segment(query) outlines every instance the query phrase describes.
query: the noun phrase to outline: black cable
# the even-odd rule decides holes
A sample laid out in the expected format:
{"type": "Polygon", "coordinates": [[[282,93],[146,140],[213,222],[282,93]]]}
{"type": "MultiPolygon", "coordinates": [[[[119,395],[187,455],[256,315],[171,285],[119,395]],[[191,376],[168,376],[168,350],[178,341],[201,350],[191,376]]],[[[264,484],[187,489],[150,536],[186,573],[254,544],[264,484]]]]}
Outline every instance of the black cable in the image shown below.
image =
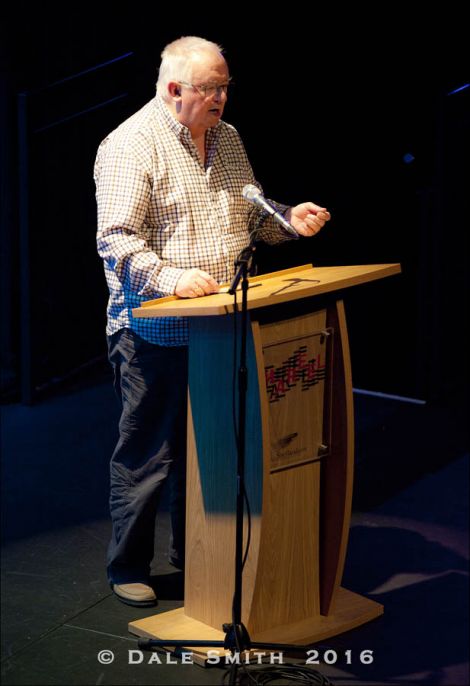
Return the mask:
{"type": "Polygon", "coordinates": [[[238,309],[237,305],[236,290],[234,296],[233,332],[233,364],[232,387],[232,410],[233,426],[237,453],[238,455],[239,445],[238,420],[236,408],[237,408],[237,397],[236,393],[237,387],[237,378],[238,352],[237,343],[238,339],[237,322],[238,309]]]}
{"type": "Polygon", "coordinates": [[[245,486],[244,486],[244,496],[246,508],[247,522],[247,538],[245,551],[242,563],[242,571],[247,559],[251,541],[251,513],[249,501],[245,486]]]}
{"type": "Polygon", "coordinates": [[[254,668],[250,668],[242,663],[239,665],[233,665],[230,669],[225,671],[221,683],[225,685],[229,676],[233,674],[233,667],[242,667],[243,669],[236,683],[241,686],[245,686],[249,683],[261,686],[281,680],[291,683],[316,686],[333,686],[333,682],[327,677],[316,670],[310,668],[303,665],[298,665],[294,664],[284,665],[269,666],[258,669],[254,668]]]}

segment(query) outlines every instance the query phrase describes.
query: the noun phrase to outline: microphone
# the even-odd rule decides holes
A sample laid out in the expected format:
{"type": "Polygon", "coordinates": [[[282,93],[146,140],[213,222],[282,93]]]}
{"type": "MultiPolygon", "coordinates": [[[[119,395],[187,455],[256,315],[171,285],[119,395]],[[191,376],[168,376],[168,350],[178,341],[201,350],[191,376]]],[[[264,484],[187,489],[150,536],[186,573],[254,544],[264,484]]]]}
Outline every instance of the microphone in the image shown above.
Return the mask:
{"type": "Polygon", "coordinates": [[[299,235],[294,228],[285,218],[281,213],[266,200],[257,187],[251,184],[248,184],[244,186],[242,193],[244,199],[262,208],[266,212],[294,239],[298,239],[299,235]]]}

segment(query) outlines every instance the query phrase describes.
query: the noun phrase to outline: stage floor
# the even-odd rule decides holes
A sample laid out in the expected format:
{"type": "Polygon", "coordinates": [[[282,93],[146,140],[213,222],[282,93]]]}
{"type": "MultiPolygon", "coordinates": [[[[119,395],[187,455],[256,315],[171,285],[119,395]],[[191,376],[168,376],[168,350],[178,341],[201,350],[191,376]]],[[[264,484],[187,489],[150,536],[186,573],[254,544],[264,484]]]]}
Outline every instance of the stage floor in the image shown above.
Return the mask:
{"type": "MultiPolygon", "coordinates": [[[[183,574],[169,565],[166,559],[169,522],[165,501],[158,519],[153,577],[159,598],[158,608],[136,609],[122,604],[113,597],[105,578],[105,556],[110,527],[107,511],[108,461],[116,438],[117,408],[109,376],[105,373],[50,396],[31,408],[13,404],[2,406],[2,484],[3,520],[2,577],[2,682],[5,686],[25,684],[220,684],[223,664],[206,669],[195,664],[149,662],[151,653],[128,653],[137,650],[137,639],[126,631],[129,622],[183,606],[183,574]]],[[[355,393],[356,431],[356,470],[352,525],[343,586],[385,605],[384,617],[313,647],[319,652],[319,663],[310,665],[338,684],[414,683],[428,686],[468,684],[468,458],[465,419],[460,409],[431,407],[355,393]],[[373,651],[373,662],[362,664],[361,651],[373,651]]],[[[285,655],[285,662],[299,662],[285,655]]]]}

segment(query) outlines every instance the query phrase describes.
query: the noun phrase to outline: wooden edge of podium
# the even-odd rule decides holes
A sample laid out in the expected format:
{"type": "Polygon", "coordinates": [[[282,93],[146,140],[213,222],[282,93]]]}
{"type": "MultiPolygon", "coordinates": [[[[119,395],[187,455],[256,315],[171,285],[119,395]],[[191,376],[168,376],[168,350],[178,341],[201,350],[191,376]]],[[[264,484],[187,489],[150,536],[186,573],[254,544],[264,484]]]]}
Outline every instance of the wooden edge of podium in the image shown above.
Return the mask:
{"type": "Polygon", "coordinates": [[[333,378],[338,390],[331,398],[328,411],[331,418],[331,439],[334,459],[326,460],[322,477],[322,491],[324,496],[321,506],[321,550],[320,554],[321,566],[321,612],[327,616],[334,605],[336,594],[340,587],[344,569],[349,535],[353,490],[354,468],[354,416],[351,362],[345,310],[343,300],[338,300],[328,313],[328,324],[337,331],[333,353],[333,378]],[[340,387],[343,392],[337,392],[340,387]]]}
{"type": "MultiPolygon", "coordinates": [[[[258,643],[278,643],[309,646],[315,643],[350,630],[379,617],[383,614],[383,606],[375,601],[340,587],[335,600],[333,611],[329,616],[317,615],[293,624],[273,628],[267,631],[250,636],[251,640],[258,643]]],[[[203,647],[191,648],[191,640],[224,641],[225,633],[185,615],[184,608],[173,610],[131,622],[127,625],[129,632],[142,638],[152,638],[160,640],[168,640],[168,647],[171,648],[171,640],[188,640],[188,645],[185,651],[193,653],[192,661],[205,667],[210,656],[217,653],[220,657],[231,652],[220,648],[203,647]]]]}
{"type": "MultiPolygon", "coordinates": [[[[252,277],[249,277],[249,282],[256,282],[268,279],[272,277],[284,275],[301,271],[308,269],[313,268],[313,264],[305,264],[303,265],[289,268],[252,277]]],[[[176,295],[172,295],[141,302],[140,307],[149,307],[172,301],[183,299],[176,295]]],[[[230,287],[230,283],[224,283],[219,287],[224,288],[230,287]]]]}

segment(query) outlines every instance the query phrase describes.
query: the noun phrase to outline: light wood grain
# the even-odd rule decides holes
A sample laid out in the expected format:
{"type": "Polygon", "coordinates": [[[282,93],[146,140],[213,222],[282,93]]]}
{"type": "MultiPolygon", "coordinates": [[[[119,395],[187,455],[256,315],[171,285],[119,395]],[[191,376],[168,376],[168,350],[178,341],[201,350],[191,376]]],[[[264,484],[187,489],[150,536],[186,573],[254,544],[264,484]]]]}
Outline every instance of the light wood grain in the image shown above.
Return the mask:
{"type": "MultiPolygon", "coordinates": [[[[303,265],[285,269],[263,275],[253,276],[248,279],[249,283],[253,284],[266,279],[276,276],[291,274],[309,269],[310,269],[314,266],[310,264],[303,265]]],[[[171,295],[172,296],[167,296],[142,302],[141,307],[151,307],[155,305],[159,305],[181,299],[179,296],[171,295]]],[[[227,292],[231,285],[229,282],[220,284],[220,292],[227,292]]],[[[241,291],[241,283],[237,288],[241,291]]]]}
{"type": "Polygon", "coordinates": [[[326,311],[322,310],[290,319],[264,324],[253,323],[257,362],[263,437],[264,485],[260,545],[256,583],[248,624],[250,633],[257,633],[273,627],[303,620],[319,613],[319,523],[320,501],[320,464],[311,460],[318,455],[316,447],[322,440],[322,418],[323,396],[315,393],[316,388],[310,388],[309,395],[315,396],[316,407],[305,401],[301,389],[292,390],[278,403],[270,403],[266,389],[265,368],[267,363],[272,361],[272,349],[280,344],[285,351],[297,348],[300,341],[325,329],[326,311]],[[273,456],[277,436],[298,434],[291,444],[291,450],[302,450],[301,456],[311,464],[290,464],[288,469],[273,472],[273,456]],[[309,411],[315,416],[305,416],[309,411]]]}
{"type": "MultiPolygon", "coordinates": [[[[268,630],[251,635],[250,638],[258,643],[281,643],[307,646],[352,629],[383,615],[383,605],[342,588],[339,588],[334,609],[329,616],[317,615],[287,625],[275,627],[268,630]]],[[[128,626],[129,632],[140,637],[168,640],[188,640],[187,650],[194,652],[195,662],[206,663],[208,650],[216,651],[222,656],[226,651],[208,646],[208,649],[191,647],[191,640],[224,641],[225,634],[185,615],[184,608],[178,609],[131,622],[128,626]]]]}
{"type": "MultiPolygon", "coordinates": [[[[254,309],[310,297],[353,286],[400,273],[400,264],[379,264],[377,265],[363,265],[315,268],[296,271],[292,274],[279,274],[256,277],[257,287],[248,291],[248,309],[254,309]],[[290,286],[291,277],[306,280],[290,286]],[[286,286],[290,287],[281,292],[286,286]]],[[[183,316],[188,317],[215,316],[233,313],[235,309],[233,296],[226,294],[214,294],[192,299],[179,299],[172,296],[143,303],[141,307],[133,309],[133,317],[147,317],[183,316]]],[[[238,300],[239,306],[241,297],[239,293],[238,300]]]]}

